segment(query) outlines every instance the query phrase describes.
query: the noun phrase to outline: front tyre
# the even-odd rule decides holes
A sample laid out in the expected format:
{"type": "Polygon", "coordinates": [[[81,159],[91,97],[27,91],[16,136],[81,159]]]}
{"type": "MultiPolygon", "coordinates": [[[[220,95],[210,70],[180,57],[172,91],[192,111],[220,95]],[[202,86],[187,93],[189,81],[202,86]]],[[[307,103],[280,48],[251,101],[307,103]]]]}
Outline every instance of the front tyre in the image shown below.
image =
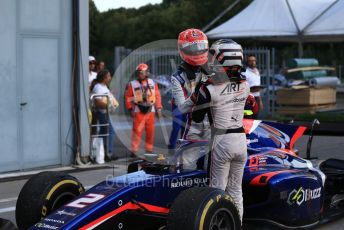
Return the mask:
{"type": "Polygon", "coordinates": [[[62,172],[42,172],[33,176],[26,182],[19,195],[18,198],[15,212],[17,225],[19,229],[27,229],[44,218],[52,212],[81,194],[84,190],[82,184],[74,177],[62,172]]]}
{"type": "Polygon", "coordinates": [[[234,230],[241,229],[241,222],[238,210],[235,205],[232,198],[224,193],[222,190],[208,187],[195,187],[183,191],[176,199],[171,207],[168,218],[167,225],[167,230],[234,230]]]}

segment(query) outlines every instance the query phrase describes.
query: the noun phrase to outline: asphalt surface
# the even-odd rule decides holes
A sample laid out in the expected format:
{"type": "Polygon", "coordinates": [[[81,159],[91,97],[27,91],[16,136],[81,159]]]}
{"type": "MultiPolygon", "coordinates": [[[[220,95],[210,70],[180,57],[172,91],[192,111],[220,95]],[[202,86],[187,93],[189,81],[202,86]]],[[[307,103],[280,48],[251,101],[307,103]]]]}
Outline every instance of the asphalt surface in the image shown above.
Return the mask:
{"type": "MultiPolygon", "coordinates": [[[[25,178],[12,181],[0,183],[0,218],[7,219],[15,223],[15,204],[21,188],[27,180],[25,178]]],[[[125,157],[121,159],[112,162],[101,169],[70,173],[79,179],[87,189],[103,180],[108,176],[125,174],[128,161],[125,157]]],[[[342,147],[344,143],[344,137],[315,136],[313,141],[312,154],[320,159],[335,158],[344,159],[344,155],[342,153],[342,147]]],[[[117,135],[115,144],[116,148],[116,155],[122,157],[129,156],[129,151],[126,146],[130,146],[130,130],[128,130],[130,123],[126,125],[117,126],[116,133],[117,135]]],[[[170,128],[165,121],[162,121],[160,126],[156,128],[155,140],[157,152],[166,152],[166,145],[168,138],[170,128]]],[[[341,229],[344,224],[344,218],[313,228],[317,230],[334,229],[341,229]]],[[[305,156],[307,140],[308,140],[308,136],[303,136],[297,143],[295,147],[299,150],[301,156],[305,156]]],[[[255,225],[254,226],[244,225],[245,229],[276,229],[269,226],[255,225]]]]}

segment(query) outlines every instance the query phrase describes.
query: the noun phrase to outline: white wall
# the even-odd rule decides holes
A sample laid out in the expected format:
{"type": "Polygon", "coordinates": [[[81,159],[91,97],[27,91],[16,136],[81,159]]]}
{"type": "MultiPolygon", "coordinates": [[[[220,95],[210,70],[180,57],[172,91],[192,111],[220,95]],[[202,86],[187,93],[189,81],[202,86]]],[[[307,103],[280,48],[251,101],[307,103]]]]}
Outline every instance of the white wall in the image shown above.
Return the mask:
{"type": "MultiPolygon", "coordinates": [[[[71,107],[72,47],[72,0],[0,0],[0,81],[0,172],[25,169],[36,167],[52,165],[69,165],[74,157],[72,149],[74,146],[71,107]]],[[[83,74],[87,74],[88,40],[88,1],[80,1],[81,23],[82,34],[81,39],[82,59],[83,74]]],[[[86,108],[87,103],[81,102],[81,110],[86,112],[81,114],[82,121],[82,132],[86,133],[83,137],[82,154],[87,155],[89,151],[89,137],[86,108]]],[[[88,96],[88,92],[82,95],[88,96]]]]}
{"type": "Polygon", "coordinates": [[[19,167],[19,163],[18,158],[19,158],[18,145],[18,109],[17,86],[17,65],[16,42],[16,2],[12,0],[2,0],[0,8],[0,48],[1,52],[0,59],[0,77],[1,81],[0,88],[0,157],[0,171],[5,171],[17,168],[19,167]]]}

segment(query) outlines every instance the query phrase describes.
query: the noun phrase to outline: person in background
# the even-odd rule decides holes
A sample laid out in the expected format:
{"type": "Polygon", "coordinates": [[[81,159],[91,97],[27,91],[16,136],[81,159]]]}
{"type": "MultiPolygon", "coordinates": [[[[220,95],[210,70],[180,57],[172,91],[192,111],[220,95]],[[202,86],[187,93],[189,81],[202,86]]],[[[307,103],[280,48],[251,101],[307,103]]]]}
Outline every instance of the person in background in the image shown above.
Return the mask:
{"type": "Polygon", "coordinates": [[[257,116],[259,108],[258,104],[257,104],[254,96],[250,93],[250,94],[247,99],[245,104],[244,117],[246,119],[255,119],[257,116]]]}
{"type": "Polygon", "coordinates": [[[104,69],[97,74],[96,80],[96,84],[94,84],[91,90],[91,94],[103,94],[108,95],[108,97],[104,96],[95,97],[94,101],[95,105],[95,112],[98,124],[105,126],[100,126],[98,135],[104,135],[103,138],[106,155],[105,156],[105,161],[116,160],[119,158],[113,154],[114,135],[115,133],[112,125],[110,119],[108,111],[109,106],[118,107],[118,103],[109,90],[109,86],[111,79],[110,71],[104,69]],[[110,100],[110,102],[107,101],[110,100]],[[109,124],[107,125],[104,124],[109,124]]]}
{"type": "Polygon", "coordinates": [[[160,92],[157,84],[153,80],[149,78],[149,68],[147,64],[141,62],[136,68],[135,74],[137,79],[134,80],[128,83],[125,93],[125,103],[126,107],[129,111],[133,119],[132,139],[132,143],[131,147],[132,157],[135,157],[139,149],[140,143],[144,127],[146,131],[145,156],[153,156],[157,155],[153,153],[154,132],[155,118],[155,112],[157,112],[159,118],[161,115],[161,110],[162,108],[160,92]]]}
{"type": "Polygon", "coordinates": [[[96,60],[94,56],[89,56],[89,67],[88,82],[90,87],[92,83],[96,78],[97,76],[96,67],[96,60]]]}
{"type": "Polygon", "coordinates": [[[260,111],[264,110],[263,109],[263,104],[260,93],[261,85],[261,77],[258,69],[257,68],[256,57],[253,55],[248,55],[246,61],[247,65],[246,70],[243,74],[245,76],[250,87],[251,94],[254,96],[259,108],[257,113],[252,117],[256,119],[260,111]]]}
{"type": "MultiPolygon", "coordinates": [[[[92,90],[97,83],[97,79],[96,64],[96,60],[94,56],[89,56],[88,61],[89,59],[89,65],[88,80],[89,92],[91,93],[92,90]]],[[[97,120],[97,116],[95,111],[90,109],[89,108],[88,114],[89,112],[89,118],[91,125],[91,135],[96,135],[97,129],[96,125],[98,121],[97,120]]]]}
{"type": "Polygon", "coordinates": [[[96,71],[99,72],[105,69],[106,67],[105,62],[103,61],[99,61],[96,66],[96,71]]]}

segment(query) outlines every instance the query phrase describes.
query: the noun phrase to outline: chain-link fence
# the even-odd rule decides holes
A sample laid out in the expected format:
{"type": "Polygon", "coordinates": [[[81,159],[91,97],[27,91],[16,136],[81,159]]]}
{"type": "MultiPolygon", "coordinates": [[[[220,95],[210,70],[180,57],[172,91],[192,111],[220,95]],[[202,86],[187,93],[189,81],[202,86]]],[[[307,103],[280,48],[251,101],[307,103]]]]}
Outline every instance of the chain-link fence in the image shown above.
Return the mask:
{"type": "Polygon", "coordinates": [[[336,73],[342,84],[343,84],[344,78],[344,65],[338,65],[336,69],[336,73]]]}
{"type": "Polygon", "coordinates": [[[254,49],[244,49],[244,56],[245,56],[244,60],[246,60],[248,55],[255,55],[257,62],[257,67],[260,73],[261,79],[261,85],[265,88],[261,92],[261,96],[263,101],[264,107],[263,111],[259,112],[262,117],[273,116],[275,111],[276,93],[275,81],[273,80],[275,71],[274,69],[275,65],[275,49],[270,50],[266,48],[256,48],[254,49]]]}
{"type": "MultiPolygon", "coordinates": [[[[138,64],[144,62],[150,66],[151,77],[158,82],[159,85],[162,91],[163,102],[166,106],[171,98],[171,93],[168,87],[170,76],[176,71],[177,67],[181,61],[181,59],[178,53],[176,45],[173,44],[157,48],[157,46],[147,46],[133,51],[124,47],[115,47],[115,61],[114,65],[116,70],[115,74],[116,76],[117,82],[112,84],[116,91],[116,96],[119,98],[123,98],[124,92],[124,87],[130,80],[134,78],[135,69],[138,64]],[[118,87],[119,84],[122,87],[118,87]]],[[[257,60],[257,68],[259,69],[261,76],[261,83],[264,88],[262,92],[262,97],[264,105],[264,111],[260,114],[263,116],[268,116],[273,115],[275,108],[275,90],[273,78],[274,74],[275,59],[274,50],[270,50],[266,48],[260,48],[256,49],[244,49],[245,58],[248,55],[255,55],[257,60]]],[[[120,111],[124,111],[123,102],[120,111]]]]}

